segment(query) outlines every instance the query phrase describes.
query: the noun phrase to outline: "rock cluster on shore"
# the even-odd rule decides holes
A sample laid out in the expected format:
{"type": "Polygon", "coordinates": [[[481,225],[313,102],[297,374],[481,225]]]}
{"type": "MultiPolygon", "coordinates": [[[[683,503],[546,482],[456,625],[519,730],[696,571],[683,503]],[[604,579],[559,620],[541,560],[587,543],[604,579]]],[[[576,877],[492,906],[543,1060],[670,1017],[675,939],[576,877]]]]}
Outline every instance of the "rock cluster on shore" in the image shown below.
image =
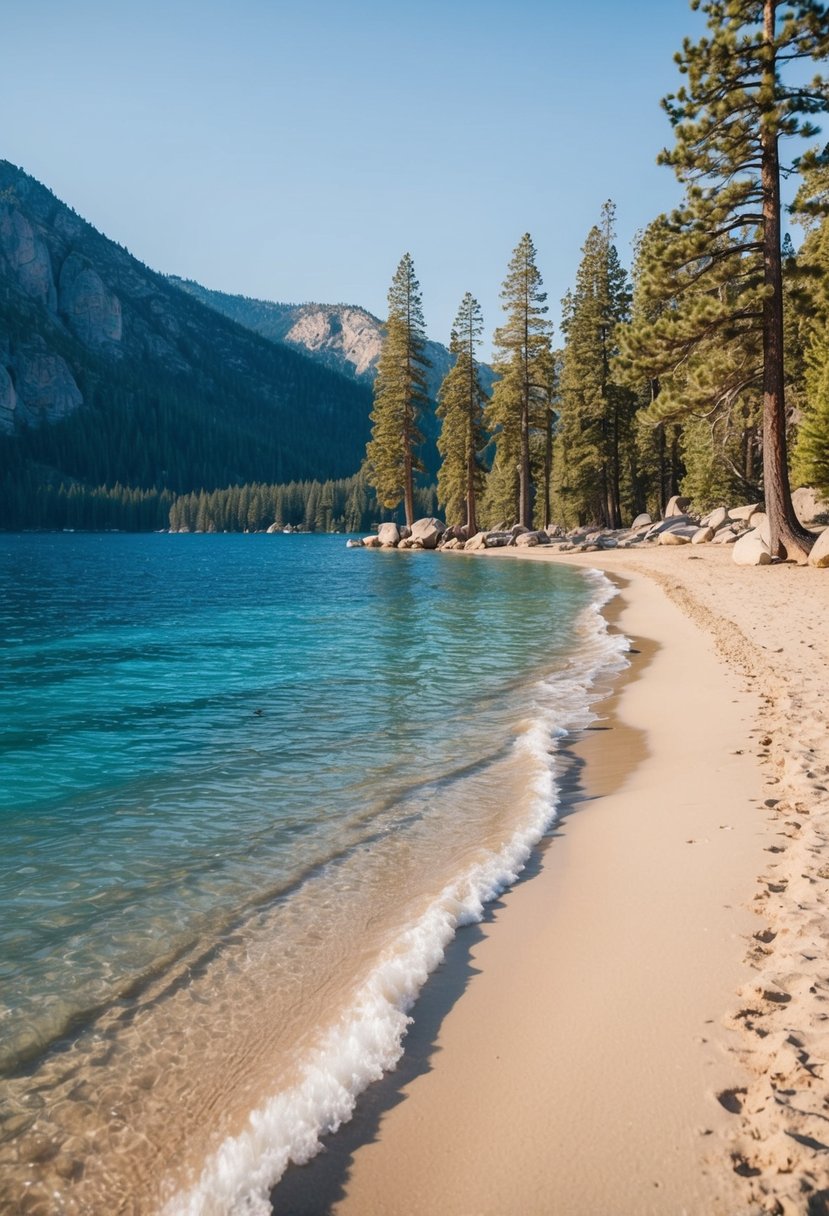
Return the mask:
{"type": "MultiPolygon", "coordinates": [[[[535,531],[519,525],[502,525],[467,537],[465,528],[447,525],[433,517],[418,520],[409,528],[392,523],[380,524],[377,534],[359,540],[348,540],[348,547],[457,550],[471,551],[513,546],[518,548],[548,546],[554,551],[578,553],[659,545],[731,545],[735,563],[742,565],[763,565],[771,563],[768,519],[761,503],[718,508],[702,516],[694,513],[688,499],[676,496],[669,501],[663,519],[653,520],[649,514],[639,514],[628,528],[609,529],[591,525],[565,531],[559,525],[535,531]]],[[[811,489],[800,489],[793,494],[795,508],[802,522],[809,525],[825,523],[829,508],[811,489]]],[[[829,527],[818,536],[809,559],[811,566],[829,567],[829,527]]]]}

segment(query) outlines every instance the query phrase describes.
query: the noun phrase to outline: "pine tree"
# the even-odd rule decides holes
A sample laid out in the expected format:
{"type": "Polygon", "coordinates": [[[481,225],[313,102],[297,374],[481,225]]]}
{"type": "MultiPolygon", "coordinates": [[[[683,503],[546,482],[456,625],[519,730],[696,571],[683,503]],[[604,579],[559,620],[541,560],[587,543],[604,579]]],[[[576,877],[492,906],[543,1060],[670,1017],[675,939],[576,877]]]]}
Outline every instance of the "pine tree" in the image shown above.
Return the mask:
{"type": "MultiPolygon", "coordinates": [[[[496,453],[492,476],[501,488],[515,483],[518,498],[508,516],[516,516],[522,525],[531,528],[533,520],[533,489],[530,458],[532,429],[540,413],[545,414],[552,381],[551,324],[544,318],[547,311],[541,276],[536,265],[536,250],[529,234],[525,234],[514,251],[501,292],[507,317],[505,324],[497,329],[494,336],[496,350],[495,369],[498,374],[487,416],[489,427],[495,433],[496,453]]],[[[491,514],[495,505],[494,496],[487,487],[491,514]]]]}
{"type": "Polygon", "coordinates": [[[613,365],[617,352],[616,328],[628,318],[630,302],[628,280],[613,243],[615,210],[611,201],[603,205],[601,223],[590,230],[584,246],[575,289],[565,297],[563,329],[566,337],[560,387],[561,415],[556,446],[562,468],[559,483],[565,517],[575,515],[580,523],[598,522],[608,527],[621,527],[623,510],[623,486],[626,511],[631,510],[635,443],[632,422],[637,402],[634,394],[618,378],[613,365]]]}
{"type": "Polygon", "coordinates": [[[666,368],[688,366],[689,356],[706,348],[710,358],[698,364],[685,387],[721,401],[749,390],[762,393],[763,478],[773,554],[804,560],[814,539],[799,523],[792,508],[787,466],[784,378],[779,138],[816,134],[809,116],[829,109],[829,88],[819,75],[806,87],[782,79],[792,61],[825,58],[829,49],[829,17],[825,3],[805,0],[784,7],[775,0],[691,0],[706,15],[710,34],[694,45],[687,38],[677,61],[688,82],[664,102],[677,138],[674,148],[661,153],[661,162],[672,166],[687,192],[683,205],[666,221],[652,271],[651,294],[678,302],[655,323],[649,340],[666,368]]]}
{"type": "Polygon", "coordinates": [[[424,470],[414,450],[424,441],[417,424],[419,417],[428,402],[426,387],[426,369],[431,365],[425,353],[425,331],[420,290],[411,256],[407,252],[399,264],[388,295],[389,314],[375,381],[372,437],[367,446],[367,460],[370,482],[383,506],[392,510],[403,500],[406,522],[410,526],[414,521],[414,472],[424,470]]]}
{"type": "Polygon", "coordinates": [[[438,501],[445,509],[447,523],[464,520],[467,537],[477,532],[477,499],[483,488],[484,474],[479,455],[486,443],[482,412],[486,396],[480,384],[476,351],[484,328],[479,303],[468,291],[462,299],[451,335],[450,350],[455,356],[455,363],[444,378],[439,391],[438,416],[443,420],[437,448],[443,460],[438,475],[438,501]]]}
{"type": "Polygon", "coordinates": [[[801,419],[794,453],[793,472],[802,484],[812,485],[829,495],[829,146],[819,155],[811,154],[794,206],[795,218],[806,228],[806,236],[796,261],[795,284],[791,311],[795,314],[790,327],[796,330],[803,362],[803,391],[801,405],[801,419]]]}
{"type": "Polygon", "coordinates": [[[681,425],[663,420],[655,406],[663,389],[659,370],[651,366],[647,357],[641,362],[630,354],[631,335],[636,336],[645,331],[672,305],[672,301],[650,298],[647,289],[647,276],[655,242],[659,240],[662,216],[636,235],[632,276],[633,282],[630,318],[616,329],[619,351],[614,362],[614,372],[622,383],[634,392],[639,406],[634,424],[637,476],[634,496],[637,511],[652,510],[661,517],[671,497],[679,493],[679,485],[684,469],[680,454],[681,425]]]}

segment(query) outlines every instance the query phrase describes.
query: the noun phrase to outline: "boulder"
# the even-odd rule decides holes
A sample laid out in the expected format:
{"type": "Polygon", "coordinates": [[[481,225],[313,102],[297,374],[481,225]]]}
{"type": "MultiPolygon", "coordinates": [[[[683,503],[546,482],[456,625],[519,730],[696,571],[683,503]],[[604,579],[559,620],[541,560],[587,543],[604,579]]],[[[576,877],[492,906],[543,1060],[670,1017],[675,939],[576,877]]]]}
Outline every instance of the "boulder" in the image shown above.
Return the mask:
{"type": "Polygon", "coordinates": [[[367,548],[380,548],[380,539],[375,535],[371,535],[363,538],[363,546],[367,548]]]}
{"type": "Polygon", "coordinates": [[[486,533],[481,530],[466,542],[465,547],[466,551],[477,550],[483,550],[487,547],[486,542],[486,533]]]}
{"type": "Polygon", "coordinates": [[[539,543],[538,534],[527,530],[515,536],[515,543],[517,547],[536,547],[539,543]]]}
{"type": "Polygon", "coordinates": [[[514,540],[510,532],[488,532],[484,534],[485,536],[485,548],[505,547],[512,544],[514,540]]]}
{"type": "Polygon", "coordinates": [[[391,547],[397,546],[401,538],[397,524],[393,522],[381,523],[378,529],[377,536],[379,541],[382,546],[391,547]]]}
{"type": "Polygon", "coordinates": [[[685,525],[683,526],[667,530],[659,534],[658,543],[661,545],[682,545],[691,543],[697,530],[695,525],[685,525]]]}
{"type": "Polygon", "coordinates": [[[414,542],[410,536],[401,539],[397,547],[399,549],[409,549],[413,548],[414,542]]]}
{"type": "Polygon", "coordinates": [[[720,507],[711,512],[706,520],[702,521],[712,528],[715,532],[730,523],[731,517],[728,510],[724,507],[720,507]]]}
{"type": "Polygon", "coordinates": [[[829,517],[829,501],[823,498],[816,489],[808,487],[800,487],[792,492],[792,501],[796,515],[802,524],[807,524],[829,517]]]}
{"type": "Polygon", "coordinates": [[[746,505],[729,508],[728,514],[731,520],[739,520],[748,521],[753,513],[761,509],[759,502],[754,504],[746,505]]]}
{"type": "Polygon", "coordinates": [[[411,533],[411,540],[415,542],[413,547],[428,549],[436,549],[438,539],[445,529],[443,522],[433,517],[428,517],[416,521],[412,526],[411,533]]]}
{"type": "Polygon", "coordinates": [[[519,524],[515,524],[510,530],[513,537],[516,538],[520,535],[530,532],[530,529],[523,525],[519,524]]]}
{"type": "MultiPolygon", "coordinates": [[[[364,547],[364,543],[363,540],[358,538],[359,539],[349,539],[346,543],[346,548],[355,548],[364,547]]],[[[272,531],[269,527],[268,532],[272,531]]]]}
{"type": "Polygon", "coordinates": [[[651,525],[653,522],[649,513],[640,513],[633,521],[631,525],[631,530],[635,530],[645,525],[651,525]]]}
{"type": "Polygon", "coordinates": [[[715,530],[711,525],[704,527],[700,527],[694,534],[691,539],[692,543],[696,545],[711,542],[714,538],[715,534],[715,530]]]}
{"type": "Polygon", "coordinates": [[[411,528],[405,525],[401,525],[399,528],[399,534],[401,539],[406,539],[410,538],[411,534],[411,528]]]}
{"type": "MultiPolygon", "coordinates": [[[[282,531],[282,527],[279,523],[274,522],[267,528],[266,533],[271,534],[277,533],[282,531]]],[[[359,542],[359,547],[362,547],[362,541],[359,542]]],[[[358,547],[356,546],[350,546],[353,547],[358,547]]]]}
{"type": "Polygon", "coordinates": [[[717,544],[733,544],[739,539],[739,535],[732,527],[725,527],[716,532],[712,543],[717,544]]]}
{"type": "Polygon", "coordinates": [[[752,529],[739,538],[733,548],[733,559],[738,565],[751,566],[771,564],[772,559],[768,547],[757,530],[752,529]]]}
{"type": "Polygon", "coordinates": [[[750,518],[748,522],[750,527],[758,532],[766,546],[770,548],[770,527],[768,518],[765,512],[761,511],[755,511],[750,518]]]}
{"type": "Polygon", "coordinates": [[[678,527],[691,526],[698,526],[696,520],[687,515],[676,515],[653,524],[647,531],[645,535],[649,538],[655,537],[667,531],[672,530],[678,527]]]}
{"type": "Polygon", "coordinates": [[[829,567],[829,528],[826,528],[818,537],[810,552],[808,560],[809,565],[818,568],[825,568],[829,567]]]}
{"type": "Polygon", "coordinates": [[[690,504],[690,499],[676,495],[672,497],[669,501],[665,510],[665,519],[685,515],[690,504]]]}

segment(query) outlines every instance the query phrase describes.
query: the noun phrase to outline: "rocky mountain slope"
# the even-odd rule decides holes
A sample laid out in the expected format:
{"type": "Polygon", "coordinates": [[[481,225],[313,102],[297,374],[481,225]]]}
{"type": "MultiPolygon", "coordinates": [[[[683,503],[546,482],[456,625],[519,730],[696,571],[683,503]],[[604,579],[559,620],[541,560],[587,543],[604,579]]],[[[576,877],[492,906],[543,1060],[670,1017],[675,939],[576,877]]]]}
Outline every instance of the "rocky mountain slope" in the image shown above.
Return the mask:
{"type": "MultiPolygon", "coordinates": [[[[298,305],[259,300],[208,289],[195,282],[170,276],[170,281],[197,299],[244,326],[268,338],[303,350],[328,366],[351,376],[359,381],[373,382],[383,340],[383,323],[366,309],[354,305],[308,303],[298,305]]],[[[431,364],[428,374],[429,397],[435,402],[441,381],[452,364],[452,356],[445,345],[428,340],[426,352],[431,364]]],[[[490,394],[494,378],[491,369],[485,365],[481,368],[483,389],[490,394]]]]}
{"type": "Polygon", "coordinates": [[[0,473],[0,512],[10,507],[11,497],[35,493],[39,479],[189,490],[254,480],[270,481],[347,476],[359,468],[369,427],[370,394],[367,385],[324,365],[288,344],[269,341],[174,286],[88,224],[40,183],[6,161],[0,161],[0,473]]]}

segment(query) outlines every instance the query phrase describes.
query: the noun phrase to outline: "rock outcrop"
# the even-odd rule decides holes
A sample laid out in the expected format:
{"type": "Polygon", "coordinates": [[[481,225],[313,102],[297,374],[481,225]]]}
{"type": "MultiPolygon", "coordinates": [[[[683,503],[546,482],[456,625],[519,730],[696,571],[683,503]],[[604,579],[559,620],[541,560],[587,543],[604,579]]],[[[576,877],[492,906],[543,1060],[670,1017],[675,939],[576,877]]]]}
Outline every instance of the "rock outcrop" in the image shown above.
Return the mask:
{"type": "Polygon", "coordinates": [[[792,499],[795,512],[801,523],[808,525],[815,523],[829,523],[829,502],[815,489],[811,487],[801,487],[793,490],[792,499]]]}
{"type": "Polygon", "coordinates": [[[23,347],[19,347],[6,366],[0,363],[0,433],[11,434],[21,424],[33,427],[62,420],[75,411],[83,402],[83,396],[65,360],[59,355],[52,353],[39,335],[34,335],[23,347]]]}
{"type": "Polygon", "coordinates": [[[393,547],[397,545],[401,538],[397,524],[391,522],[380,524],[377,535],[380,544],[387,547],[393,547]]]}
{"type": "MultiPolygon", "coordinates": [[[[544,530],[531,530],[523,526],[504,523],[493,529],[479,531],[467,540],[464,529],[457,526],[445,528],[441,521],[431,518],[417,521],[412,528],[410,538],[395,540],[396,525],[383,525],[380,530],[386,546],[396,544],[401,548],[436,548],[445,552],[460,551],[474,552],[503,547],[529,548],[543,545],[562,553],[586,553],[637,547],[692,545],[698,547],[710,544],[733,546],[733,560],[740,565],[767,565],[772,563],[767,515],[756,504],[716,509],[701,519],[692,513],[688,500],[672,499],[674,511],[682,511],[652,523],[649,514],[637,516],[630,528],[606,529],[594,525],[572,529],[566,533],[558,524],[544,530]]],[[[810,563],[817,567],[829,567],[829,530],[828,526],[819,537],[810,557],[810,563]]],[[[361,543],[373,547],[381,546],[379,536],[372,536],[361,543]]]]}
{"type": "Polygon", "coordinates": [[[122,308],[119,298],[107,289],[101,277],[88,260],[76,253],[71,253],[64,262],[60,273],[58,299],[58,309],[73,331],[87,347],[95,349],[120,342],[122,337],[122,308]]]}
{"type": "Polygon", "coordinates": [[[45,243],[35,232],[31,223],[14,205],[0,203],[0,251],[12,275],[23,292],[54,314],[57,304],[57,297],[49,252],[45,243]]]}
{"type": "MultiPolygon", "coordinates": [[[[95,229],[22,170],[0,158],[0,298],[4,303],[0,332],[0,432],[12,436],[24,423],[36,431],[69,417],[87,398],[107,423],[99,433],[104,449],[93,463],[112,483],[133,484],[139,468],[154,481],[175,477],[178,489],[197,489],[208,480],[214,484],[346,478],[359,467],[369,433],[370,388],[319,364],[288,344],[265,340],[179,290],[95,229]],[[197,428],[198,444],[187,442],[197,428]],[[129,425],[129,442],[120,430],[129,425]]],[[[30,435],[25,458],[15,464],[16,485],[6,498],[14,504],[17,526],[28,526],[25,504],[33,500],[27,486],[84,479],[90,466],[81,449],[87,433],[73,429],[57,451],[44,435],[30,435]]]]}
{"type": "Polygon", "coordinates": [[[750,566],[771,564],[772,559],[768,547],[757,530],[751,530],[737,540],[732,551],[734,561],[739,565],[750,566]]]}
{"type": "Polygon", "coordinates": [[[829,528],[826,528],[818,537],[809,555],[809,564],[814,567],[819,568],[825,568],[829,567],[829,528]]]}
{"type": "Polygon", "coordinates": [[[432,516],[415,521],[411,529],[410,539],[412,546],[425,549],[434,549],[438,546],[438,542],[445,529],[444,522],[432,516]]]}
{"type": "MultiPolygon", "coordinates": [[[[370,383],[375,377],[383,340],[384,323],[367,310],[356,305],[311,303],[301,305],[248,298],[211,290],[191,281],[171,277],[170,281],[212,308],[265,337],[294,346],[338,371],[370,383]]],[[[427,340],[425,352],[431,366],[427,370],[427,394],[432,401],[436,400],[441,381],[452,365],[454,358],[443,344],[427,340]]],[[[480,371],[482,384],[488,396],[491,392],[495,377],[490,367],[481,364],[480,371]]]]}

